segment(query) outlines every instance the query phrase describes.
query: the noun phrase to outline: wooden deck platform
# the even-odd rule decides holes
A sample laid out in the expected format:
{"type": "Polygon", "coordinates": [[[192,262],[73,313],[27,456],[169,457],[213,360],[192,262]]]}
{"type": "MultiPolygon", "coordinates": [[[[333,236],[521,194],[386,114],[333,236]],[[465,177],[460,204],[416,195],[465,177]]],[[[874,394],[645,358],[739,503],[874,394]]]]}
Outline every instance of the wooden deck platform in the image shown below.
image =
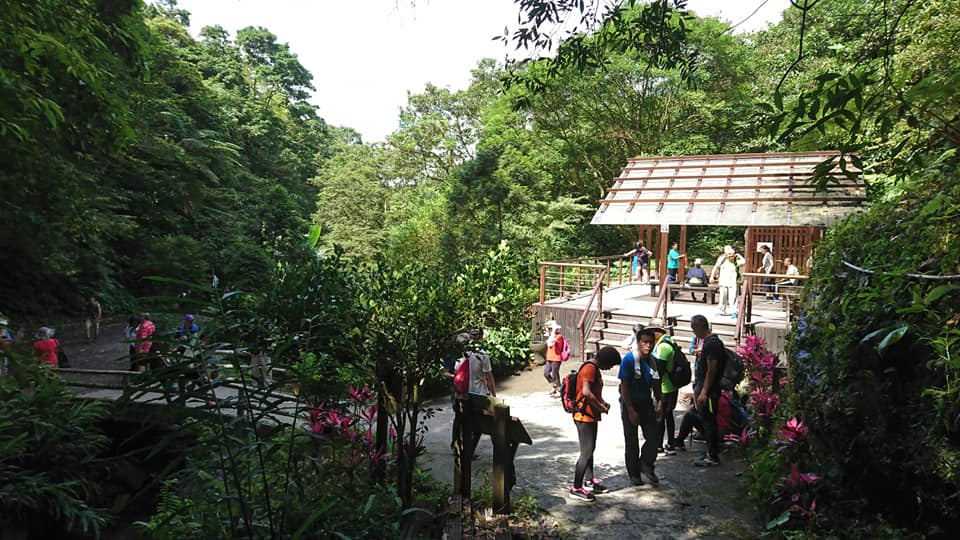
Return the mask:
{"type": "MultiPolygon", "coordinates": [[[[619,328],[613,328],[617,324],[607,324],[598,337],[595,330],[589,333],[584,347],[588,353],[599,345],[613,344],[629,335],[630,325],[636,322],[646,322],[653,316],[658,298],[650,296],[650,286],[634,282],[604,288],[601,305],[604,319],[619,324],[619,328]]],[[[718,304],[705,304],[701,302],[693,302],[679,299],[667,302],[666,316],[678,318],[675,333],[681,346],[685,346],[691,336],[689,321],[695,315],[700,314],[708,319],[718,335],[729,345],[735,345],[732,328],[737,320],[729,315],[721,315],[718,304]]],[[[765,305],[761,296],[755,296],[750,323],[753,333],[764,337],[771,352],[780,353],[784,350],[785,338],[789,328],[786,306],[783,302],[765,305]]],[[[576,324],[590,300],[590,293],[585,293],[551,300],[535,306],[545,320],[554,318],[561,324],[565,335],[572,339],[576,334],[576,324]]],[[[574,355],[579,356],[581,351],[576,350],[574,355]]]]}

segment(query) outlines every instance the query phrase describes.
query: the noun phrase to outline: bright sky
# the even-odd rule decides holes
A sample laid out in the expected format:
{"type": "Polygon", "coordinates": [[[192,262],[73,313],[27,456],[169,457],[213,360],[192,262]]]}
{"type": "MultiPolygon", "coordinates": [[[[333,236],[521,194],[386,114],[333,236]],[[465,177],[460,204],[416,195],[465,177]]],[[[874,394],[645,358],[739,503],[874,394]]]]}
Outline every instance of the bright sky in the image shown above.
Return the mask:
{"type": "MultiPolygon", "coordinates": [[[[191,13],[191,32],[196,36],[202,27],[218,24],[235,36],[236,30],[249,26],[263,26],[277,36],[280,43],[286,42],[313,76],[316,89],[312,102],[319,107],[319,115],[331,124],[351,127],[362,133],[365,143],[382,140],[397,127],[398,111],[406,104],[408,92],[420,93],[428,82],[457,91],[469,85],[470,72],[481,58],[489,57],[500,60],[511,50],[491,37],[502,34],[505,26],[516,30],[518,10],[513,0],[334,0],[179,0],[177,5],[191,13]]],[[[734,23],[742,21],[759,7],[759,11],[737,28],[746,31],[762,28],[769,23],[778,21],[789,0],[689,0],[687,7],[702,16],[716,16],[734,23]]]]}

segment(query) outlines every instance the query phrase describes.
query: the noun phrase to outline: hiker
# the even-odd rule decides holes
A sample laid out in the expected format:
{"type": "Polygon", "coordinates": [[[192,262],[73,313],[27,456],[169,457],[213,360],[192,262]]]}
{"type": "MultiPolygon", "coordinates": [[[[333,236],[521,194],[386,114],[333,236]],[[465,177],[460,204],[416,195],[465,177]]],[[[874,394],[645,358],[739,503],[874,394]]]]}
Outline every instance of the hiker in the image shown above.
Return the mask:
{"type": "Polygon", "coordinates": [[[614,347],[606,346],[597,352],[595,359],[585,361],[577,373],[576,380],[578,410],[572,415],[578,433],[579,455],[575,468],[574,483],[569,492],[571,498],[591,502],[595,500],[595,494],[605,493],[607,489],[600,480],[595,478],[593,456],[596,446],[599,422],[603,413],[608,413],[611,405],[602,398],[603,381],[601,370],[607,370],[620,363],[620,354],[614,347]]]}
{"type": "Polygon", "coordinates": [[[667,281],[671,281],[677,284],[678,280],[679,260],[687,256],[684,254],[680,254],[678,250],[679,245],[677,242],[673,242],[667,256],[667,265],[666,265],[668,274],[667,281]]]}
{"type": "Polygon", "coordinates": [[[190,343],[192,345],[199,335],[200,329],[199,325],[196,323],[195,316],[191,314],[184,314],[183,321],[178,327],[176,335],[177,340],[185,344],[190,343]]]}
{"type": "Polygon", "coordinates": [[[102,307],[95,297],[91,296],[86,307],[86,314],[85,323],[86,335],[88,343],[94,343],[99,336],[102,317],[102,307]]]}
{"type": "Polygon", "coordinates": [[[727,315],[727,308],[730,307],[735,310],[730,316],[736,317],[736,307],[737,287],[738,267],[746,263],[744,258],[736,252],[732,246],[728,245],[723,247],[723,252],[717,260],[710,277],[711,281],[716,280],[719,286],[720,305],[721,315],[727,315]]]}
{"type": "Polygon", "coordinates": [[[123,334],[123,342],[128,344],[128,358],[130,362],[130,370],[135,370],[135,357],[137,348],[136,341],[137,329],[140,323],[139,317],[132,315],[128,317],[128,321],[123,334]]]}
{"type": "MultiPolygon", "coordinates": [[[[465,347],[462,357],[458,359],[454,367],[454,380],[458,371],[466,361],[469,375],[468,379],[467,394],[496,397],[495,381],[492,372],[492,366],[488,356],[478,345],[483,336],[483,330],[478,328],[458,336],[458,343],[462,343],[465,347]]],[[[455,413],[451,447],[456,452],[456,442],[460,434],[461,424],[459,413],[455,413]]],[[[481,437],[481,433],[474,430],[470,447],[475,451],[481,437]]]]}
{"type": "Polygon", "coordinates": [[[2,357],[2,362],[0,362],[0,376],[6,376],[8,369],[8,364],[9,360],[7,356],[7,352],[13,344],[13,337],[9,330],[9,321],[5,315],[0,314],[0,357],[2,357]]]}
{"type": "MultiPolygon", "coordinates": [[[[444,370],[442,375],[449,380],[449,388],[451,403],[451,410],[456,411],[456,403],[457,395],[454,383],[456,368],[459,367],[462,357],[455,360],[452,355],[444,361],[444,370]]],[[[454,414],[450,446],[451,450],[456,450],[456,440],[459,432],[460,422],[459,414],[454,414]]],[[[459,333],[456,337],[456,343],[460,348],[465,347],[470,340],[469,333],[459,333]]]]}
{"type": "Polygon", "coordinates": [[[655,342],[651,355],[660,374],[662,412],[659,416],[657,427],[658,431],[656,439],[658,454],[672,455],[676,454],[674,437],[675,423],[673,412],[677,405],[679,389],[669,377],[674,368],[674,349],[672,344],[673,338],[664,331],[659,319],[652,319],[648,327],[653,333],[655,342]],[[666,446],[662,445],[665,434],[668,440],[666,446]]]}
{"type": "MultiPolygon", "coordinates": [[[[718,430],[721,435],[739,432],[746,424],[748,420],[746,411],[736,394],[724,389],[718,402],[718,411],[717,418],[718,430]]],[[[692,410],[685,413],[681,421],[680,427],[676,437],[676,449],[680,451],[686,451],[685,440],[695,429],[702,434],[704,433],[702,418],[696,410],[692,410]]]]}
{"type": "Polygon", "coordinates": [[[642,239],[636,242],[634,249],[624,254],[625,257],[633,255],[632,266],[632,274],[634,279],[640,281],[640,284],[647,284],[649,280],[650,251],[646,248],[642,239]]]}
{"type": "Polygon", "coordinates": [[[0,314],[0,351],[8,351],[13,342],[13,337],[9,330],[9,321],[5,315],[0,314]]]}
{"type": "Polygon", "coordinates": [[[478,395],[496,397],[495,381],[492,372],[492,366],[488,356],[478,345],[483,336],[483,329],[473,329],[468,334],[468,346],[463,356],[456,362],[455,370],[463,361],[469,361],[470,380],[468,393],[478,395]]]}
{"type": "MultiPolygon", "coordinates": [[[[706,287],[709,279],[705,271],[702,267],[702,259],[696,258],[694,261],[694,266],[687,271],[685,277],[685,284],[689,287],[706,287]]],[[[696,296],[691,290],[691,299],[694,301],[698,301],[696,296]]],[[[704,297],[703,301],[706,302],[707,292],[704,290],[704,297]]]]}
{"type": "Polygon", "coordinates": [[[152,352],[153,346],[151,339],[155,331],[155,325],[150,319],[151,317],[149,313],[141,313],[139,317],[140,322],[136,330],[136,339],[137,341],[135,349],[136,354],[135,365],[135,370],[141,372],[145,372],[149,361],[149,356],[152,352]]]}
{"type": "MultiPolygon", "coordinates": [[[[769,274],[773,273],[775,261],[770,248],[767,244],[761,244],[759,248],[762,255],[761,265],[757,270],[758,273],[769,274]]],[[[774,279],[769,277],[763,277],[761,281],[762,285],[761,290],[768,294],[773,290],[774,279]]]]}
{"type": "MultiPolygon", "coordinates": [[[[774,293],[769,303],[780,302],[779,293],[780,286],[785,286],[794,287],[798,285],[798,278],[789,278],[779,281],[777,281],[774,287],[774,293]]],[[[792,259],[789,257],[785,257],[783,263],[786,267],[786,271],[784,272],[786,275],[795,276],[799,275],[799,269],[792,263],[792,259]]]]}
{"type": "Polygon", "coordinates": [[[550,320],[545,323],[547,340],[546,361],[544,368],[544,377],[552,386],[549,396],[555,398],[560,398],[560,369],[561,363],[565,362],[569,356],[569,344],[561,333],[561,326],[554,320],[550,320]]]}
{"type": "Polygon", "coordinates": [[[52,367],[59,367],[57,351],[60,346],[59,340],[53,338],[55,332],[52,328],[46,327],[40,327],[37,331],[34,337],[33,348],[36,353],[36,357],[39,364],[52,367]]]}
{"type": "Polygon", "coordinates": [[[663,328],[650,325],[636,329],[637,347],[623,357],[618,374],[621,414],[625,446],[625,462],[630,481],[635,485],[643,485],[642,472],[653,486],[658,485],[659,479],[655,473],[654,466],[657,454],[656,447],[657,424],[663,412],[660,397],[662,387],[658,372],[650,355],[656,340],[656,332],[665,333],[663,328]],[[638,428],[642,431],[644,442],[641,449],[638,436],[638,428]]]}
{"type": "Polygon", "coordinates": [[[691,328],[696,337],[704,340],[701,353],[696,363],[694,374],[694,386],[695,408],[703,423],[703,430],[707,445],[707,454],[693,463],[699,467],[712,467],[720,464],[719,458],[720,438],[717,416],[719,412],[719,401],[721,393],[720,380],[726,366],[726,354],[725,347],[719,338],[711,332],[710,324],[703,315],[694,315],[691,319],[691,328]]]}

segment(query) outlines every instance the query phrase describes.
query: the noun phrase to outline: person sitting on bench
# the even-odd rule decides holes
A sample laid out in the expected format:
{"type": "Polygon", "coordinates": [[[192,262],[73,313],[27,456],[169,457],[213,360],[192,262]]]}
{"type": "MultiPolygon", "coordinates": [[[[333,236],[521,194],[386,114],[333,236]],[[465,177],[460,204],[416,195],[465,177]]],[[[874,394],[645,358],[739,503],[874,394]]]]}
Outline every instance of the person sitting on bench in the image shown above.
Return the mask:
{"type": "MultiPolygon", "coordinates": [[[[708,277],[705,271],[702,267],[702,259],[696,258],[694,261],[694,266],[688,270],[685,276],[685,282],[687,287],[706,287],[708,284],[708,277]]],[[[691,298],[693,301],[697,301],[696,295],[691,290],[691,298]]],[[[704,291],[704,296],[703,301],[706,302],[707,296],[707,291],[704,291]]]]}
{"type": "MultiPolygon", "coordinates": [[[[770,302],[780,302],[779,291],[781,285],[793,287],[797,286],[798,282],[797,278],[791,278],[776,282],[773,296],[770,302]]],[[[799,275],[799,270],[792,262],[791,257],[785,257],[783,263],[787,267],[785,273],[787,275],[799,275]]]]}

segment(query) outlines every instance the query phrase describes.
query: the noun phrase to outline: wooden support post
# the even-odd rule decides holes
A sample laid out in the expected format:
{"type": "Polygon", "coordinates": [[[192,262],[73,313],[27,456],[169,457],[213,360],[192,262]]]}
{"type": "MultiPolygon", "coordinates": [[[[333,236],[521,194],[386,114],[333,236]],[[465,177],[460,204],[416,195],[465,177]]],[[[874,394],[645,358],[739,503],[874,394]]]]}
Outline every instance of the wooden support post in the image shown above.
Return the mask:
{"type": "Polygon", "coordinates": [[[473,428],[469,420],[470,410],[470,399],[457,398],[454,408],[455,418],[454,422],[456,431],[455,443],[454,484],[454,493],[459,495],[465,500],[469,500],[471,495],[471,467],[474,448],[468,448],[472,443],[473,436],[472,432],[473,428]]]}
{"type": "MultiPolygon", "coordinates": [[[[682,224],[679,246],[680,254],[687,254],[687,226],[682,224]]],[[[680,258],[678,273],[678,282],[683,282],[688,267],[689,257],[680,258]]]]}
{"type": "Polygon", "coordinates": [[[540,266],[540,299],[539,301],[542,305],[545,301],[545,297],[546,275],[546,265],[542,264],[540,266]]]}
{"type": "Polygon", "coordinates": [[[510,510],[509,488],[507,484],[507,467],[512,460],[508,452],[507,424],[510,416],[508,406],[498,403],[494,408],[494,428],[492,436],[493,448],[493,509],[495,514],[508,514],[510,510]]]}
{"type": "Polygon", "coordinates": [[[667,255],[669,248],[669,226],[667,226],[665,232],[663,227],[661,227],[660,239],[658,249],[659,254],[658,259],[658,278],[662,287],[666,284],[667,272],[666,263],[667,255]]]}

